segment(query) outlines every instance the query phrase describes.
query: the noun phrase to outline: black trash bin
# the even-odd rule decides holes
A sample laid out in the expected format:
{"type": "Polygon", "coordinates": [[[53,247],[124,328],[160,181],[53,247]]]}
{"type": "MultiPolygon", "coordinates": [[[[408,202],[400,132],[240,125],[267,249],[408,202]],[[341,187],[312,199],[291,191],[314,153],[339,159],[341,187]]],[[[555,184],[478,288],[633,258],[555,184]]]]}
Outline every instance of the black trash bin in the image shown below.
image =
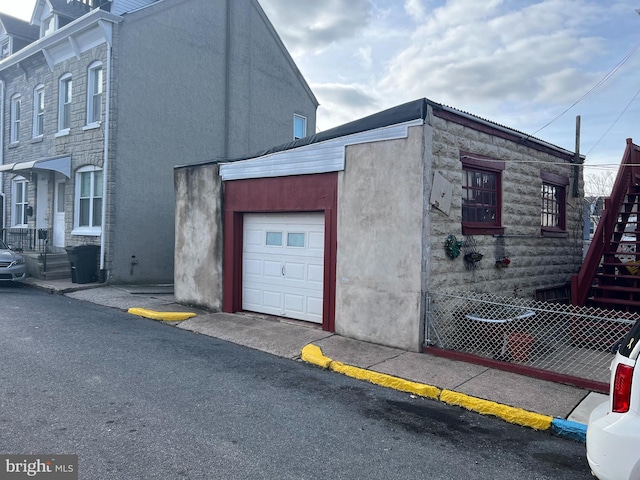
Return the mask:
{"type": "Polygon", "coordinates": [[[81,245],[83,246],[65,247],[71,267],[72,283],[77,283],[82,284],[96,282],[98,278],[98,257],[99,247],[95,245],[81,245]]]}

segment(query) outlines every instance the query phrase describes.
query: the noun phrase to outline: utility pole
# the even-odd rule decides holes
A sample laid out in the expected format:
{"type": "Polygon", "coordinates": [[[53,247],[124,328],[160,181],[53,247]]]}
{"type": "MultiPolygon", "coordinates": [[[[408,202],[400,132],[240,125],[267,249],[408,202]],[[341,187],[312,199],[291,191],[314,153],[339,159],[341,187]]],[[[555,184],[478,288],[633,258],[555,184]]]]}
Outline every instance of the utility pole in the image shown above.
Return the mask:
{"type": "Polygon", "coordinates": [[[581,163],[580,156],[580,138],[581,118],[578,114],[576,117],[576,127],[575,150],[573,162],[574,164],[573,171],[573,175],[574,179],[573,186],[573,196],[574,198],[579,196],[579,185],[580,163],[581,163]]]}

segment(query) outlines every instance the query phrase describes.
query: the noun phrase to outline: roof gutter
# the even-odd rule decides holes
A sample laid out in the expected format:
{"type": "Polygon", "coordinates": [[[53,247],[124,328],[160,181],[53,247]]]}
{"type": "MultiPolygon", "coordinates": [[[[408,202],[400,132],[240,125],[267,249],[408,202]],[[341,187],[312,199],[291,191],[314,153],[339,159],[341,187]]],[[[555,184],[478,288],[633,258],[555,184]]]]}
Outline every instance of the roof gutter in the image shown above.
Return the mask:
{"type": "Polygon", "coordinates": [[[53,33],[42,38],[13,54],[0,62],[0,71],[4,70],[21,62],[45,50],[69,41],[69,37],[88,29],[100,20],[114,23],[118,23],[122,21],[122,17],[100,9],[95,9],[53,33]]]}

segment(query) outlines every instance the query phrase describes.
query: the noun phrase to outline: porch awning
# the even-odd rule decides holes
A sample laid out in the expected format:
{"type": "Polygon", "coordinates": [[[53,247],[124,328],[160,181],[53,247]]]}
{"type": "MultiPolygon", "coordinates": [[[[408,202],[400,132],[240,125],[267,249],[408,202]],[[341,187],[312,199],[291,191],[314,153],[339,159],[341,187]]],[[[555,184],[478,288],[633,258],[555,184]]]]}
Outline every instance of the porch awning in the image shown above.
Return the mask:
{"type": "Polygon", "coordinates": [[[0,172],[7,172],[9,171],[18,173],[32,171],[55,171],[63,174],[68,178],[70,178],[71,168],[71,156],[48,159],[42,159],[26,162],[22,162],[0,165],[0,172]]]}

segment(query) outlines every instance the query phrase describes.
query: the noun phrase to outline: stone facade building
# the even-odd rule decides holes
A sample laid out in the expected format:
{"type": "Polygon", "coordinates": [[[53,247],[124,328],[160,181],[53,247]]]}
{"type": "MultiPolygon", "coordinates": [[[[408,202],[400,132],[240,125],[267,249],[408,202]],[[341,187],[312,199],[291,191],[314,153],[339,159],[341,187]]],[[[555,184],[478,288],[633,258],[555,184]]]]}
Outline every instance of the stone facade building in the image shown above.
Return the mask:
{"type": "Polygon", "coordinates": [[[0,31],[0,45],[18,46],[0,61],[0,183],[3,201],[1,218],[4,240],[25,251],[64,252],[66,247],[93,245],[98,253],[97,266],[101,279],[113,283],[169,283],[173,281],[174,237],[174,207],[173,167],[186,161],[204,161],[246,154],[314,132],[317,101],[256,0],[70,0],[37,0],[31,21],[22,26],[39,29],[39,38],[21,45],[9,27],[0,31]]]}
{"type": "Polygon", "coordinates": [[[176,168],[176,260],[175,295],[178,302],[229,312],[247,310],[310,321],[344,336],[414,351],[422,348],[426,293],[436,291],[474,291],[533,297],[537,290],[567,283],[582,262],[582,172],[575,154],[522,133],[423,98],[273,150],[263,156],[176,168]],[[195,230],[204,220],[206,228],[195,230]]]}

